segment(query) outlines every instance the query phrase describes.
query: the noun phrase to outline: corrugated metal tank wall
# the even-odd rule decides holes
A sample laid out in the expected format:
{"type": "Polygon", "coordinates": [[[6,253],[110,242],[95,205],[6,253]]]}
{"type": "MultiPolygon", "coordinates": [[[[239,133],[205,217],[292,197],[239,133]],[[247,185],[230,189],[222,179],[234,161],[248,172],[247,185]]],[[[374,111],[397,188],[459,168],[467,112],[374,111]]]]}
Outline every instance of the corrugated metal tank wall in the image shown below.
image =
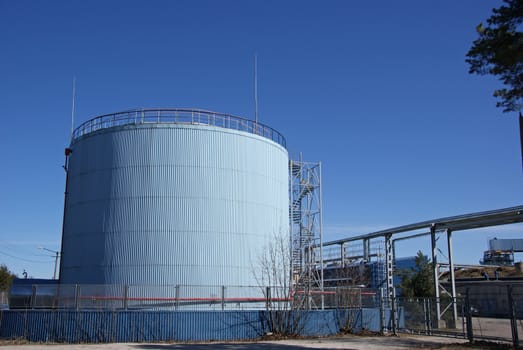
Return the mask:
{"type": "Polygon", "coordinates": [[[172,284],[207,285],[256,285],[252,269],[269,240],[279,233],[288,236],[288,154],[283,146],[267,138],[247,132],[212,126],[157,123],[116,126],[91,132],[72,141],[68,172],[68,195],[66,203],[62,249],[61,284],[124,284],[165,285],[172,284]]]}

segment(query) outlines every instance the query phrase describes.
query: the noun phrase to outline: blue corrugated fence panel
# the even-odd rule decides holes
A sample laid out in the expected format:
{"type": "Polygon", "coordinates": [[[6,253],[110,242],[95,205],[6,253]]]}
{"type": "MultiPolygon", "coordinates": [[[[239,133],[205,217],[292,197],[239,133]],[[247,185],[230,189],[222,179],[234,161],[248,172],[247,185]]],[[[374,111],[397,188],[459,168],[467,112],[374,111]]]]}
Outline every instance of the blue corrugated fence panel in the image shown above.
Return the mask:
{"type": "MultiPolygon", "coordinates": [[[[268,331],[266,321],[269,315],[264,311],[182,311],[178,312],[164,311],[81,311],[46,310],[9,310],[0,312],[0,337],[5,339],[22,338],[37,342],[97,343],[120,342],[196,341],[256,339],[268,331]]],[[[353,309],[350,314],[341,314],[336,310],[314,311],[303,311],[298,313],[300,334],[308,336],[325,336],[338,333],[345,318],[350,316],[354,330],[364,329],[374,331],[381,331],[381,315],[379,309],[353,309]]],[[[386,310],[386,324],[390,323],[390,310],[386,310]]]]}
{"type": "Polygon", "coordinates": [[[381,317],[380,310],[378,309],[374,309],[364,308],[366,309],[362,309],[361,316],[361,325],[362,329],[367,330],[380,330],[381,328],[381,317]]]}
{"type": "Polygon", "coordinates": [[[324,311],[316,311],[302,312],[303,322],[304,322],[303,329],[303,335],[308,336],[324,336],[331,335],[335,334],[339,332],[339,327],[337,327],[336,313],[335,310],[328,310],[324,311]]]}

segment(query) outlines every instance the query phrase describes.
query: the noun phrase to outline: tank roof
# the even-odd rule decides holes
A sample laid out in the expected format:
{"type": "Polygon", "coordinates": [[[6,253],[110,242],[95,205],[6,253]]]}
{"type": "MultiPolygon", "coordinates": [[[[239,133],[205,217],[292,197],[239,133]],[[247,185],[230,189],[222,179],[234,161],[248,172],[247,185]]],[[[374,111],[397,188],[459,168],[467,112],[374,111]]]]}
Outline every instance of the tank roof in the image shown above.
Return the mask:
{"type": "Polygon", "coordinates": [[[152,124],[175,124],[194,125],[213,126],[247,132],[264,137],[273,141],[286,148],[286,141],[283,135],[276,130],[261,123],[245,118],[237,116],[215,112],[197,109],[173,108],[156,108],[152,109],[136,109],[108,114],[97,116],[83,123],[73,131],[72,137],[72,141],[96,131],[117,126],[129,125],[152,124]]]}

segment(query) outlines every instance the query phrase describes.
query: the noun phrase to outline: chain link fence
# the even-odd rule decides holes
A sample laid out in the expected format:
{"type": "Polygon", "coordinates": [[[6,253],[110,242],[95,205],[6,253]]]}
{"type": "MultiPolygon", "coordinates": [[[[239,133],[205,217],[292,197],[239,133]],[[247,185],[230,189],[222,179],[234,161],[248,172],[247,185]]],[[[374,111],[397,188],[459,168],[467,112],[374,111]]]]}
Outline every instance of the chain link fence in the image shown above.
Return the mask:
{"type": "Polygon", "coordinates": [[[55,285],[13,286],[9,298],[9,308],[14,309],[60,309],[91,310],[95,309],[106,310],[158,310],[162,309],[171,310],[237,310],[264,309],[268,302],[275,303],[286,301],[278,296],[284,294],[274,287],[269,289],[260,287],[216,286],[199,286],[179,285],[169,286],[111,285],[55,285]],[[267,290],[272,289],[277,298],[267,294],[267,290]]]}
{"type": "Polygon", "coordinates": [[[457,298],[454,305],[452,299],[443,298],[439,300],[435,298],[396,298],[396,309],[399,311],[397,317],[404,320],[404,327],[398,330],[405,332],[432,335],[438,334],[462,337],[466,337],[466,327],[465,298],[457,298]]]}
{"type": "Polygon", "coordinates": [[[398,328],[398,331],[403,332],[433,335],[441,335],[467,338],[471,341],[484,340],[510,342],[516,346],[520,344],[519,337],[523,332],[523,286],[500,283],[493,284],[469,285],[460,289],[460,297],[455,299],[447,298],[395,298],[396,319],[403,321],[403,327],[398,328]]]}
{"type": "Polygon", "coordinates": [[[340,320],[338,328],[350,330],[355,321],[353,315],[353,310],[372,309],[381,310],[381,317],[384,331],[401,332],[462,337],[471,340],[490,340],[511,342],[519,345],[519,335],[523,333],[523,285],[500,283],[461,286],[458,292],[460,296],[454,300],[450,298],[397,298],[389,300],[385,298],[382,290],[354,287],[330,287],[322,289],[294,290],[287,288],[251,286],[193,286],[187,285],[159,286],[107,285],[36,285],[13,286],[7,301],[5,295],[0,295],[2,303],[12,309],[112,310],[172,310],[189,311],[264,310],[271,311],[300,310],[337,310],[340,320]],[[385,320],[384,309],[392,310],[391,320],[385,320]]]}
{"type": "Polygon", "coordinates": [[[278,287],[242,286],[205,286],[183,285],[151,286],[129,285],[72,285],[57,284],[53,285],[27,285],[13,286],[9,298],[9,308],[14,309],[65,309],[86,310],[99,309],[120,310],[160,309],[179,310],[221,310],[314,309],[364,308],[372,308],[380,306],[380,295],[379,290],[355,287],[331,287],[322,289],[296,290],[278,287]]]}
{"type": "Polygon", "coordinates": [[[143,341],[151,338],[159,340],[172,339],[224,339],[228,337],[247,338],[270,333],[283,336],[312,335],[330,335],[340,333],[356,333],[362,331],[380,332],[388,328],[392,317],[390,308],[382,299],[383,291],[357,287],[341,287],[293,289],[280,287],[208,286],[175,285],[171,286],[95,285],[13,285],[9,296],[10,310],[0,311],[0,337],[21,337],[35,341],[46,341],[50,339],[62,341],[101,341],[121,339],[121,341],[143,341]],[[145,334],[134,334],[143,329],[145,334]]]}

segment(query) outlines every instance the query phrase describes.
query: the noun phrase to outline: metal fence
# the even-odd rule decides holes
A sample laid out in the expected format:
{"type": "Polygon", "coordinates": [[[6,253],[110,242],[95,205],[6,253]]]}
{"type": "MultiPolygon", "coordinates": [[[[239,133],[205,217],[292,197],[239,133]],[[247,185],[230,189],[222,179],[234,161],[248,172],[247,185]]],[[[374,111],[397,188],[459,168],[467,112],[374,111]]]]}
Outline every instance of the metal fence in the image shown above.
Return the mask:
{"type": "Polygon", "coordinates": [[[0,309],[4,309],[8,308],[8,293],[4,291],[0,291],[0,309]]]}
{"type": "Polygon", "coordinates": [[[381,302],[380,299],[381,294],[379,289],[375,289],[355,287],[350,287],[340,286],[338,287],[327,287],[322,290],[313,290],[308,293],[305,291],[296,291],[295,298],[299,296],[303,298],[310,298],[312,301],[311,305],[315,308],[337,309],[344,308],[372,308],[379,307],[381,302]]]}
{"type": "Polygon", "coordinates": [[[397,298],[395,302],[398,313],[397,318],[404,318],[404,327],[397,330],[413,333],[417,333],[430,335],[439,334],[452,335],[466,338],[466,327],[465,298],[456,298],[457,319],[455,321],[452,309],[452,300],[443,299],[438,301],[436,298],[397,298]],[[438,321],[438,308],[445,311],[438,321]]]}
{"type": "Polygon", "coordinates": [[[380,306],[380,294],[378,290],[362,288],[352,288],[344,287],[304,290],[292,290],[288,288],[276,287],[244,286],[205,286],[183,285],[150,286],[140,285],[66,285],[62,284],[50,285],[29,285],[13,286],[9,298],[9,305],[11,309],[32,309],[115,310],[263,310],[314,309],[363,308],[372,308],[380,306]]]}
{"type": "Polygon", "coordinates": [[[467,333],[470,340],[477,339],[496,339],[503,340],[512,339],[512,343],[516,347],[520,345],[519,339],[519,335],[523,333],[523,286],[516,284],[506,284],[501,281],[488,284],[482,288],[474,287],[466,287],[465,292],[467,302],[466,307],[466,315],[469,319],[469,325],[467,333]]]}
{"type": "Polygon", "coordinates": [[[95,131],[116,126],[143,124],[151,123],[160,124],[186,124],[210,126],[216,126],[251,133],[265,137],[285,147],[286,147],[286,140],[278,131],[261,123],[244,118],[236,116],[202,110],[190,109],[138,109],[99,116],[85,122],[73,131],[73,140],[95,131]]]}
{"type": "MultiPolygon", "coordinates": [[[[290,336],[327,336],[339,333],[343,324],[350,324],[351,330],[355,332],[362,330],[377,332],[383,329],[383,323],[378,309],[356,309],[344,319],[345,314],[341,314],[336,310],[290,311],[282,312],[245,310],[241,311],[147,311],[103,310],[71,310],[49,309],[47,310],[0,310],[0,339],[24,339],[35,342],[103,343],[110,342],[211,341],[242,340],[258,338],[267,334],[286,334],[290,336]],[[289,333],[277,333],[283,330],[289,333]]],[[[386,310],[386,320],[390,319],[390,310],[386,310]]]]}
{"type": "Polygon", "coordinates": [[[401,332],[418,333],[430,335],[443,335],[467,338],[471,341],[480,340],[510,342],[519,347],[519,335],[523,333],[523,287],[499,283],[472,287],[470,286],[463,289],[460,297],[453,300],[449,298],[399,298],[395,300],[396,319],[401,319],[403,326],[397,329],[401,332]],[[454,317],[454,304],[456,311],[456,317],[454,317]]]}
{"type": "Polygon", "coordinates": [[[392,320],[391,310],[383,301],[381,290],[353,287],[343,287],[319,289],[293,289],[277,287],[213,286],[199,286],[181,285],[165,286],[123,285],[18,285],[14,284],[9,295],[10,310],[0,311],[0,338],[22,338],[34,341],[98,342],[130,341],[201,340],[251,339],[269,333],[287,335],[328,335],[344,332],[357,332],[364,330],[379,332],[389,328],[392,320]]]}
{"type": "Polygon", "coordinates": [[[340,331],[349,331],[366,328],[366,324],[379,324],[383,332],[404,332],[467,338],[471,341],[486,340],[510,342],[519,347],[519,334],[523,334],[523,286],[507,283],[493,283],[458,287],[460,298],[401,298],[387,299],[383,290],[351,287],[332,287],[321,289],[293,290],[287,288],[251,286],[196,286],[184,285],[162,286],[103,285],[14,285],[9,296],[9,308],[15,310],[61,312],[131,312],[135,311],[182,312],[215,311],[264,312],[268,315],[279,315],[283,312],[316,310],[329,313],[333,325],[340,331]],[[368,318],[362,319],[365,311],[368,318]]]}

